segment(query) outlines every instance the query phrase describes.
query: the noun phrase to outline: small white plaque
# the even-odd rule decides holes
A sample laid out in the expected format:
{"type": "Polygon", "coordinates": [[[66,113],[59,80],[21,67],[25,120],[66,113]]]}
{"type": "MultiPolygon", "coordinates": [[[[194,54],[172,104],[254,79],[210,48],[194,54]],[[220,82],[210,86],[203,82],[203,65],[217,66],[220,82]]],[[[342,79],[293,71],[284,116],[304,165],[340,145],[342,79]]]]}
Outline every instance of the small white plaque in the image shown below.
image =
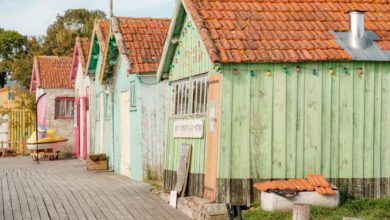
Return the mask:
{"type": "Polygon", "coordinates": [[[173,137],[176,138],[203,138],[204,132],[204,120],[202,119],[190,119],[188,120],[175,120],[173,126],[173,137]]]}
{"type": "Polygon", "coordinates": [[[177,191],[175,190],[173,191],[171,191],[170,196],[169,204],[173,207],[176,208],[177,206],[177,191]]]}

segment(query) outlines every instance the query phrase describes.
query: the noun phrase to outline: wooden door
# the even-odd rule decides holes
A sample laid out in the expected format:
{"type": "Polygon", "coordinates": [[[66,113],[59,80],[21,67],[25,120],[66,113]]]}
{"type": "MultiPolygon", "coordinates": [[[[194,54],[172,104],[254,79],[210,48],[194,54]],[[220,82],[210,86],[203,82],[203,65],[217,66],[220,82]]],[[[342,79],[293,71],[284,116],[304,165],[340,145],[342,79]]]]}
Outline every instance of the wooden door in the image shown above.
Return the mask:
{"type": "Polygon", "coordinates": [[[219,120],[220,101],[221,79],[221,74],[213,74],[208,81],[208,128],[206,152],[205,170],[204,197],[207,199],[214,201],[216,200],[217,186],[217,172],[218,150],[219,120]]]}
{"type": "Polygon", "coordinates": [[[130,177],[130,104],[129,100],[130,98],[128,90],[127,92],[123,92],[121,93],[120,102],[120,148],[121,156],[120,173],[123,175],[130,177]]]}

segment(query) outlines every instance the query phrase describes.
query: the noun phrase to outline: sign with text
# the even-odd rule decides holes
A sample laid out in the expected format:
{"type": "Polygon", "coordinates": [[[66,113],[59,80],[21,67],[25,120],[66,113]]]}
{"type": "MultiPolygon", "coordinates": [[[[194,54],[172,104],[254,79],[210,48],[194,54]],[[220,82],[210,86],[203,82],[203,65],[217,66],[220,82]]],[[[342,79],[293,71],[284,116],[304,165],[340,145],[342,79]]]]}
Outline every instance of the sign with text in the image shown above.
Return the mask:
{"type": "Polygon", "coordinates": [[[191,119],[189,120],[175,120],[173,126],[173,137],[176,138],[203,138],[204,132],[204,120],[202,119],[191,119]]]}

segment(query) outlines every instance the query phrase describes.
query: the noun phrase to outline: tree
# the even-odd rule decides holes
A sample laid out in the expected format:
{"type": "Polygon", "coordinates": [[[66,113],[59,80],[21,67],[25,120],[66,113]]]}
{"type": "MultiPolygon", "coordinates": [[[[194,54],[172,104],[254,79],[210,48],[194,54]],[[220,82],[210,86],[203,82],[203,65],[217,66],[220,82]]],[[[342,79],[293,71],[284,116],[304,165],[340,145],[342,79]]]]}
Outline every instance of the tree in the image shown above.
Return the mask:
{"type": "Polygon", "coordinates": [[[31,75],[33,64],[33,60],[34,56],[41,55],[42,53],[42,39],[40,38],[33,37],[28,39],[27,44],[27,54],[23,57],[17,58],[13,60],[12,65],[12,72],[11,79],[16,81],[18,84],[24,88],[29,88],[30,85],[31,75]]]}
{"type": "Polygon", "coordinates": [[[105,18],[106,16],[103,11],[95,10],[90,11],[85,9],[70,9],[65,11],[64,15],[58,15],[54,23],[48,27],[47,31],[47,35],[44,39],[43,48],[43,53],[47,55],[67,56],[71,56],[73,51],[74,42],[75,36],[87,37],[91,36],[95,19],[105,18]]]}
{"type": "Polygon", "coordinates": [[[23,57],[27,54],[27,37],[22,35],[15,31],[11,31],[0,28],[0,88],[3,88],[6,82],[6,78],[12,71],[12,62],[16,59],[23,57]]]}

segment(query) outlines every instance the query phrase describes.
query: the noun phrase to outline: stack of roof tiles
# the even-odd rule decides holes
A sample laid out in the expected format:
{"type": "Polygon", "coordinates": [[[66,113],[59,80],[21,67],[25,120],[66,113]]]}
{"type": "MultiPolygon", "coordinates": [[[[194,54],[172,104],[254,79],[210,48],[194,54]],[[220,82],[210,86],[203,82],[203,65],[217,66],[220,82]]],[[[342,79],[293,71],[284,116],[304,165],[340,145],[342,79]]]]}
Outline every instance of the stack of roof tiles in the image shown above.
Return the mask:
{"type": "Polygon", "coordinates": [[[118,17],[120,31],[123,36],[129,55],[129,59],[131,63],[131,73],[149,73],[157,71],[165,40],[169,27],[170,21],[169,19],[147,18],[140,18],[118,17]]]}
{"type": "Polygon", "coordinates": [[[322,1],[318,0],[306,0],[302,1],[288,0],[261,1],[257,0],[183,0],[194,20],[213,62],[240,62],[295,61],[344,60],[353,59],[348,52],[344,50],[336,43],[333,31],[349,31],[349,16],[347,12],[353,10],[361,10],[366,11],[366,29],[374,31],[381,38],[377,43],[383,50],[390,50],[390,5],[388,0],[355,0],[351,1],[341,0],[322,1]]]}
{"type": "Polygon", "coordinates": [[[322,195],[335,195],[335,192],[330,185],[325,179],[325,178],[320,175],[316,174],[308,174],[307,179],[296,179],[280,180],[268,181],[254,184],[254,187],[262,192],[266,192],[276,190],[295,190],[300,192],[303,191],[315,191],[322,195]]]}
{"type": "Polygon", "coordinates": [[[74,83],[71,82],[69,78],[69,73],[71,69],[72,57],[44,56],[36,56],[35,59],[35,65],[38,81],[38,88],[62,88],[69,89],[74,88],[74,83]]]}

